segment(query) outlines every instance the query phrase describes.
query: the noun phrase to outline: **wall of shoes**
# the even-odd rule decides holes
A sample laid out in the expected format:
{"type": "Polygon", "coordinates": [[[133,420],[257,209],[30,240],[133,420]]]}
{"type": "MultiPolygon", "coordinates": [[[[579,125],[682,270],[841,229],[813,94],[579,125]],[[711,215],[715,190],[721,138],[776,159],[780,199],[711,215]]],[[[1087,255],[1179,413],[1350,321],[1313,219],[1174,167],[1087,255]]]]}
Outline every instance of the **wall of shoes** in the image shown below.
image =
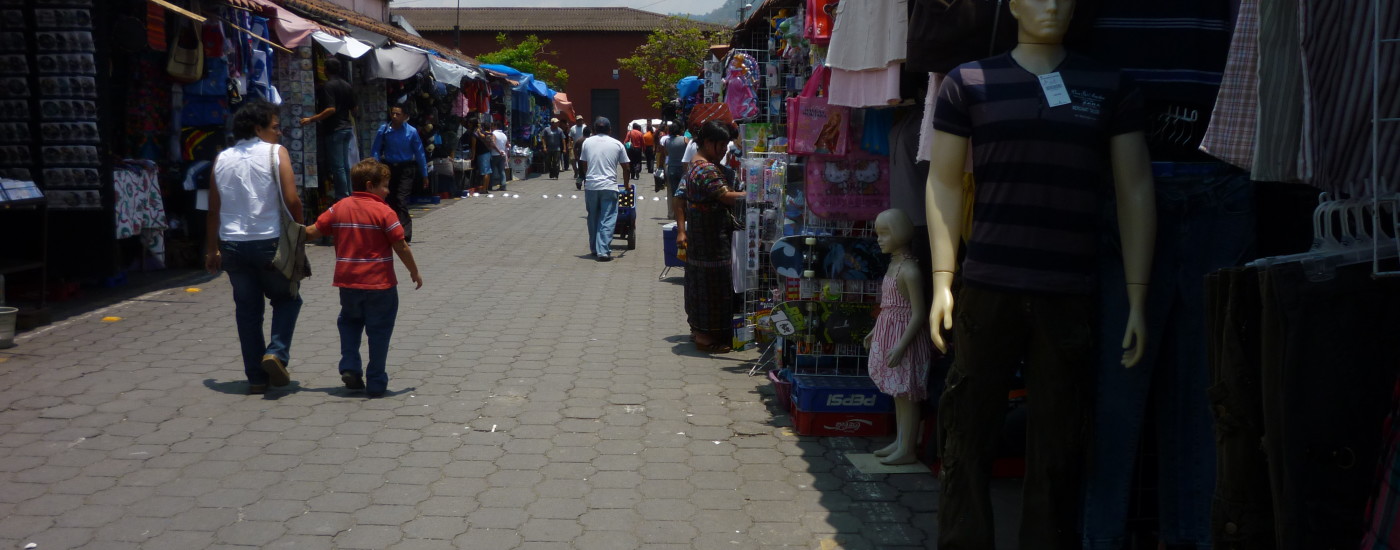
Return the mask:
{"type": "Polygon", "coordinates": [[[0,114],[0,178],[8,178],[16,180],[31,180],[35,177],[32,172],[34,156],[30,143],[33,112],[30,102],[35,94],[31,87],[30,80],[34,69],[29,59],[29,41],[26,34],[27,26],[21,0],[0,0],[0,76],[0,114]]]}

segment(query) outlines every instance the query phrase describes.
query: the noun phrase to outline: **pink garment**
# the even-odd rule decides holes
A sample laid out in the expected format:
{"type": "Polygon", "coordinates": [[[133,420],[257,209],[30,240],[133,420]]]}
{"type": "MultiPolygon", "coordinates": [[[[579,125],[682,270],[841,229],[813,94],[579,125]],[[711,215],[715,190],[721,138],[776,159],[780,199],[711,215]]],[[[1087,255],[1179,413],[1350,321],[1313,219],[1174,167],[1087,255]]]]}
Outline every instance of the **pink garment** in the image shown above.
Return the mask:
{"type": "MultiPolygon", "coordinates": [[[[892,272],[888,272],[882,280],[880,312],[872,333],[869,361],[869,375],[881,392],[895,397],[922,400],[927,396],[926,377],[932,354],[933,345],[926,330],[921,330],[913,342],[906,348],[900,364],[887,366],[885,357],[889,349],[899,342],[912,319],[911,304],[897,289],[897,269],[892,272]]],[[[914,261],[914,257],[906,255],[902,261],[914,261]]]]}
{"type": "Polygon", "coordinates": [[[861,108],[870,107],[884,107],[900,102],[900,63],[892,63],[884,69],[868,71],[849,71],[837,68],[830,68],[831,74],[828,104],[861,108]]]}
{"type": "Polygon", "coordinates": [[[452,112],[453,115],[459,117],[467,117],[470,113],[470,104],[468,98],[460,90],[454,97],[452,112]]]}

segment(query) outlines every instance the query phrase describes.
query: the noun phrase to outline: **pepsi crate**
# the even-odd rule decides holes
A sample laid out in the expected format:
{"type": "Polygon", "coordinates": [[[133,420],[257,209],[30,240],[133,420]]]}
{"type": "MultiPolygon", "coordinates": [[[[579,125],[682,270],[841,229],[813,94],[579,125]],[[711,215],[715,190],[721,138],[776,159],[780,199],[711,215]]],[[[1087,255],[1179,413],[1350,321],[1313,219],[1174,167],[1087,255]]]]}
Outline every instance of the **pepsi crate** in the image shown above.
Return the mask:
{"type": "Polygon", "coordinates": [[[797,407],[795,402],[791,411],[794,429],[801,436],[839,436],[870,437],[888,435],[895,424],[893,413],[861,412],[809,412],[797,407]]]}
{"type": "Polygon", "coordinates": [[[827,376],[795,375],[792,400],[796,408],[806,412],[881,413],[893,411],[893,398],[880,392],[872,380],[864,376],[827,376]]]}

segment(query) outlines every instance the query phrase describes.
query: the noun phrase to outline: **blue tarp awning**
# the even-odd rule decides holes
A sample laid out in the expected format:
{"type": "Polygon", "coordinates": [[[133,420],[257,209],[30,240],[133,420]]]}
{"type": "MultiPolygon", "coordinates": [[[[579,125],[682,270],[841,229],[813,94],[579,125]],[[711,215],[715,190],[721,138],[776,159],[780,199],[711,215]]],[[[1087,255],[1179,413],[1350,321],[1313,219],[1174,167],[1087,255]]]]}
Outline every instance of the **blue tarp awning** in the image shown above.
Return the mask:
{"type": "Polygon", "coordinates": [[[698,94],[703,86],[703,82],[699,77],[693,76],[688,76],[678,81],[676,85],[679,98],[687,98],[698,94]]]}
{"type": "Polygon", "coordinates": [[[556,92],[548,87],[546,83],[537,79],[531,73],[524,73],[514,68],[505,65],[493,64],[482,64],[480,68],[506,75],[520,84],[512,89],[516,91],[523,92],[553,100],[552,99],[556,92]]]}

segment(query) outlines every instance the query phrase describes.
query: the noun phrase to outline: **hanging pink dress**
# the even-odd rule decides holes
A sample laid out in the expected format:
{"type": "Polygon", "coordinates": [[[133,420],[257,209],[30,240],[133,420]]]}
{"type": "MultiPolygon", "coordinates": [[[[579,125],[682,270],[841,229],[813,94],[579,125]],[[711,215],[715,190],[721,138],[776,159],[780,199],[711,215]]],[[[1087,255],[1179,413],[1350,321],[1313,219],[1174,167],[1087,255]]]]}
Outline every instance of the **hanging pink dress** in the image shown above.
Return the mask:
{"type": "MultiPolygon", "coordinates": [[[[912,315],[910,302],[898,290],[898,268],[886,274],[882,280],[880,310],[872,335],[869,359],[869,375],[881,392],[898,398],[925,399],[927,394],[927,373],[932,355],[932,342],[926,330],[921,330],[913,342],[907,346],[900,363],[896,365],[885,364],[887,351],[899,342],[910,323],[912,315]]],[[[903,261],[914,261],[914,258],[906,256],[903,261]]]]}

